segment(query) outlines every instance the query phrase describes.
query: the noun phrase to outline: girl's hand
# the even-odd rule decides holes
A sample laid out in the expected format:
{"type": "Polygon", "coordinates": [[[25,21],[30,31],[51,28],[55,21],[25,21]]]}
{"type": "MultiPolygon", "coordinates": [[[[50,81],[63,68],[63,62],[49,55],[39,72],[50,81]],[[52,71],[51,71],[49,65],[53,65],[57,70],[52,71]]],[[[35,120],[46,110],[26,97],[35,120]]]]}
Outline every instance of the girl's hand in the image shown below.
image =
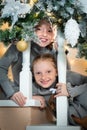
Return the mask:
{"type": "Polygon", "coordinates": [[[10,99],[12,100],[20,106],[24,106],[26,103],[27,96],[26,98],[22,93],[23,92],[18,91],[20,92],[16,92],[10,99]]]}
{"type": "Polygon", "coordinates": [[[54,96],[55,98],[59,96],[65,96],[69,97],[69,94],[67,90],[66,84],[62,83],[58,83],[56,86],[57,90],[56,88],[56,95],[54,96]]]}
{"type": "Polygon", "coordinates": [[[41,104],[41,107],[39,108],[43,108],[42,109],[46,107],[46,103],[44,97],[42,96],[33,96],[33,99],[39,100],[41,104]]]}

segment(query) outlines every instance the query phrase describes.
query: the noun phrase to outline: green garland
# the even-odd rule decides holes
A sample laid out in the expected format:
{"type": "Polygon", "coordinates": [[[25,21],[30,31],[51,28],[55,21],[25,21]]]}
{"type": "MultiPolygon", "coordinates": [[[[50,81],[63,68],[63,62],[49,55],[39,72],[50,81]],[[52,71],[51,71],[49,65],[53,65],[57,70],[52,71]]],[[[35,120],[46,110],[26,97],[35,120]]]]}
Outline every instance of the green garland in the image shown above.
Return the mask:
{"type": "MultiPolygon", "coordinates": [[[[12,28],[13,29],[1,30],[0,28],[0,41],[4,42],[5,45],[7,45],[14,42],[14,41],[18,41],[22,39],[26,39],[26,34],[30,39],[28,40],[31,40],[35,38],[36,37],[34,33],[33,27],[41,18],[45,17],[49,17],[51,21],[57,25],[59,27],[60,27],[62,32],[64,32],[64,28],[66,23],[71,17],[77,21],[81,28],[81,34],[79,38],[77,46],[76,46],[79,50],[79,56],[82,57],[84,56],[87,60],[87,45],[86,47],[87,41],[87,15],[82,9],[82,7],[79,0],[46,0],[48,1],[42,0],[37,0],[37,1],[33,6],[30,13],[25,14],[25,16],[24,18],[20,18],[19,16],[18,20],[12,28]]],[[[8,17],[0,18],[0,26],[2,26],[2,23],[5,22],[9,22],[9,26],[10,25],[12,24],[12,20],[10,16],[8,17]]],[[[4,8],[5,4],[2,4],[1,0],[0,2],[0,17],[2,14],[2,9],[4,8]]]]}

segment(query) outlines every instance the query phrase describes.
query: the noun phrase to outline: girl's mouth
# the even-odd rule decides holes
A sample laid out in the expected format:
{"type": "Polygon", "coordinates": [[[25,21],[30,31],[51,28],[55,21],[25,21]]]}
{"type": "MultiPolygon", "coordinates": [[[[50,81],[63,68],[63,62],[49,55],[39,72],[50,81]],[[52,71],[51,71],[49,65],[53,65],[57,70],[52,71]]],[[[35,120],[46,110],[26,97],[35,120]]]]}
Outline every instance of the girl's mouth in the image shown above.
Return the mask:
{"type": "Polygon", "coordinates": [[[48,81],[41,81],[41,83],[45,85],[49,83],[50,80],[46,80],[48,81]]]}
{"type": "Polygon", "coordinates": [[[40,37],[40,41],[44,43],[46,43],[48,40],[49,39],[41,38],[40,37]]]}

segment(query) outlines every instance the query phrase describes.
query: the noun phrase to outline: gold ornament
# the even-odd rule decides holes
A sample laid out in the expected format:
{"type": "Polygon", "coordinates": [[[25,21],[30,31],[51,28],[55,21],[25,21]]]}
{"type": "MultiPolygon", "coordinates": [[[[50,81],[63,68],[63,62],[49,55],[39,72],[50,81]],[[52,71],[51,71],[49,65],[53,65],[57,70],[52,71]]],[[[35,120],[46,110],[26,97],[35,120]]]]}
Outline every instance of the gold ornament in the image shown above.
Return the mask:
{"type": "Polygon", "coordinates": [[[16,46],[18,50],[22,52],[26,50],[28,47],[28,43],[23,40],[20,40],[22,41],[17,42],[16,46]]]}
{"type": "Polygon", "coordinates": [[[58,23],[62,24],[60,23],[62,23],[62,19],[60,17],[58,20],[58,23]]]}

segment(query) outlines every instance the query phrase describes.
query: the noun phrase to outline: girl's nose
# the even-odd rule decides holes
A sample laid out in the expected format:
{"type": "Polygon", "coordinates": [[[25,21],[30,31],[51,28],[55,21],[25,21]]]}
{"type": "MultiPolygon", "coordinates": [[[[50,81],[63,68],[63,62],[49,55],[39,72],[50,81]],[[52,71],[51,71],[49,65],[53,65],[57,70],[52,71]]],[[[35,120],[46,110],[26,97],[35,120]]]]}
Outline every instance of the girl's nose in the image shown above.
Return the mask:
{"type": "Polygon", "coordinates": [[[42,74],[41,78],[44,79],[46,78],[46,75],[44,74],[42,74]]]}
{"type": "Polygon", "coordinates": [[[47,36],[47,31],[45,30],[43,30],[43,36],[47,36]]]}

